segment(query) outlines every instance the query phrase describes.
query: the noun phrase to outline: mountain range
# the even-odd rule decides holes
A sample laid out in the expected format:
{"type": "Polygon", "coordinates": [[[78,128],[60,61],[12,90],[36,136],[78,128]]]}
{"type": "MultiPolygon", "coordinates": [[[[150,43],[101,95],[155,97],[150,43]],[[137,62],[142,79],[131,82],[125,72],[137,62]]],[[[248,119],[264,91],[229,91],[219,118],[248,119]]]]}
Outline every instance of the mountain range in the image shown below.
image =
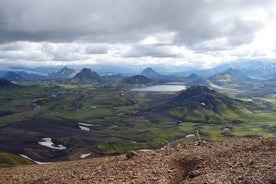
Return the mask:
{"type": "Polygon", "coordinates": [[[61,70],[50,73],[49,76],[54,79],[68,79],[74,77],[75,74],[76,76],[77,71],[73,69],[67,68],[69,67],[65,67],[61,69],[61,70]]]}
{"type": "MultiPolygon", "coordinates": [[[[160,81],[171,82],[176,79],[178,80],[182,77],[186,77],[192,74],[196,74],[205,79],[215,74],[222,73],[230,68],[242,71],[242,73],[255,79],[271,79],[275,78],[275,73],[276,63],[271,61],[244,61],[240,62],[235,62],[222,64],[213,68],[209,69],[202,69],[194,67],[194,69],[182,67],[169,67],[155,66],[158,70],[158,72],[151,67],[145,68],[142,72],[138,71],[143,67],[130,68],[126,68],[118,66],[114,67],[106,66],[91,66],[96,73],[103,74],[112,72],[114,75],[120,74],[123,76],[131,76],[139,74],[143,75],[151,79],[160,81]]],[[[72,66],[72,68],[64,67],[55,67],[39,67],[35,68],[23,67],[13,67],[0,70],[0,77],[4,78],[18,82],[50,79],[51,80],[66,79],[70,78],[79,71],[79,69],[84,67],[78,66],[72,66]],[[9,76],[3,77],[6,73],[11,71],[21,76],[9,76]]]]}

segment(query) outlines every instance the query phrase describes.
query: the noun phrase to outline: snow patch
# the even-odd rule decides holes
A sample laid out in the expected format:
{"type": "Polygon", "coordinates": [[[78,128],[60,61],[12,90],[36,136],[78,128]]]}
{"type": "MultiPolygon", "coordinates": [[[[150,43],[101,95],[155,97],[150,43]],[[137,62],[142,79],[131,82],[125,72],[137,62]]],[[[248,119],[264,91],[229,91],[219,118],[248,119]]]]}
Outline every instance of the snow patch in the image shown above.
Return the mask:
{"type": "Polygon", "coordinates": [[[98,126],[102,126],[100,125],[96,125],[92,124],[84,123],[79,122],[78,124],[84,126],[92,127],[95,126],[95,127],[98,126]]]}
{"type": "Polygon", "coordinates": [[[24,158],[32,161],[36,163],[37,164],[48,164],[52,162],[42,162],[36,161],[25,155],[21,154],[18,155],[24,158]]]}
{"type": "Polygon", "coordinates": [[[137,151],[140,152],[151,152],[155,150],[147,149],[141,149],[137,151]]]}
{"type": "Polygon", "coordinates": [[[91,155],[91,153],[88,153],[86,154],[79,155],[81,156],[79,157],[83,159],[91,155]]]}
{"type": "Polygon", "coordinates": [[[80,129],[84,131],[90,131],[90,128],[83,126],[79,126],[80,129]]]}
{"type": "Polygon", "coordinates": [[[189,134],[185,136],[186,138],[193,137],[196,135],[194,134],[189,134]]]}
{"type": "Polygon", "coordinates": [[[66,146],[60,145],[56,145],[52,142],[52,138],[42,138],[42,141],[37,143],[43,146],[47,146],[46,147],[59,150],[63,150],[66,149],[66,146]]]}
{"type": "Polygon", "coordinates": [[[224,131],[229,131],[231,129],[229,127],[225,127],[221,130],[224,131]]]}

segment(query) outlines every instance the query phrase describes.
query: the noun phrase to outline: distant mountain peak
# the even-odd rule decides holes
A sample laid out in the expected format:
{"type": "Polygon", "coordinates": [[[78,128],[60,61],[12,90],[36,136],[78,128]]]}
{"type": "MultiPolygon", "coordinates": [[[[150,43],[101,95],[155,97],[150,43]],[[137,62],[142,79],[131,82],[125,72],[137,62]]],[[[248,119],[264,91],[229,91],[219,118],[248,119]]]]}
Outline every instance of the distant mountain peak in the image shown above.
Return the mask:
{"type": "Polygon", "coordinates": [[[147,67],[147,68],[142,71],[145,72],[157,72],[150,67],[147,67]]]}
{"type": "Polygon", "coordinates": [[[141,72],[141,75],[143,75],[150,79],[157,79],[161,77],[162,75],[154,70],[150,67],[147,68],[141,72]]]}
{"type": "Polygon", "coordinates": [[[4,75],[1,77],[3,78],[10,81],[21,82],[30,81],[41,80],[45,79],[45,76],[44,75],[34,74],[36,73],[31,73],[24,71],[10,71],[8,72],[4,75]]]}
{"type": "Polygon", "coordinates": [[[73,80],[84,81],[98,82],[102,82],[102,77],[100,75],[88,68],[84,68],[78,73],[77,73],[73,79],[73,80]]]}
{"type": "Polygon", "coordinates": [[[195,73],[190,74],[187,78],[188,79],[196,79],[200,77],[195,73]]]}
{"type": "Polygon", "coordinates": [[[63,68],[55,73],[54,72],[54,77],[57,78],[69,78],[73,76],[71,75],[73,75],[77,72],[73,69],[71,69],[67,67],[63,67],[63,68]]]}
{"type": "Polygon", "coordinates": [[[250,81],[252,81],[252,78],[251,78],[239,70],[237,69],[232,68],[228,68],[225,72],[216,74],[210,77],[209,80],[212,83],[216,85],[223,86],[240,87],[250,86],[250,81]]]}
{"type": "Polygon", "coordinates": [[[68,67],[64,67],[59,71],[63,72],[70,71],[73,70],[68,68],[68,67]]]}
{"type": "Polygon", "coordinates": [[[224,72],[227,73],[234,74],[239,73],[243,73],[239,70],[231,67],[229,68],[224,72]]]}
{"type": "Polygon", "coordinates": [[[4,76],[3,74],[3,78],[9,81],[14,81],[19,82],[26,81],[27,79],[16,72],[12,71],[7,72],[4,76]]]}

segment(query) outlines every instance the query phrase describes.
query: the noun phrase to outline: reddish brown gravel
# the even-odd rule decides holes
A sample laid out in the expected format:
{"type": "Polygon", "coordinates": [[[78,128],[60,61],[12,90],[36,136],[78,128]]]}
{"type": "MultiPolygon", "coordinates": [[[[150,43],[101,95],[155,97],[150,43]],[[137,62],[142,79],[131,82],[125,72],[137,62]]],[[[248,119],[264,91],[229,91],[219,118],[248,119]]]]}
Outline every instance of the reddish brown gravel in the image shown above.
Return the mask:
{"type": "Polygon", "coordinates": [[[113,157],[95,158],[78,161],[61,162],[44,165],[34,165],[0,169],[0,184],[10,183],[23,184],[40,184],[46,183],[50,184],[57,183],[57,184],[66,183],[74,184],[75,183],[98,183],[109,184],[116,183],[120,184],[127,183],[133,184],[142,183],[162,183],[197,184],[263,184],[276,184],[276,138],[257,138],[253,139],[235,139],[223,142],[209,143],[198,146],[191,145],[178,148],[172,148],[160,150],[156,150],[152,152],[142,153],[130,159],[126,159],[124,155],[113,157]]]}

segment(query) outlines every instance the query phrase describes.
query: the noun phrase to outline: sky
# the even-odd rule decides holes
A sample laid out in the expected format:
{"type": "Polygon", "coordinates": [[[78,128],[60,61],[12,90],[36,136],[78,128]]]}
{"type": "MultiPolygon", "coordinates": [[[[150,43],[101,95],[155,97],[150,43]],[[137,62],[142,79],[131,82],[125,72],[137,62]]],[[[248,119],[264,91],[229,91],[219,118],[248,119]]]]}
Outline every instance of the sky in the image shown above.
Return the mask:
{"type": "Polygon", "coordinates": [[[0,67],[7,66],[42,66],[65,65],[97,65],[120,66],[169,66],[182,67],[186,66],[208,68],[233,61],[256,60],[276,60],[276,0],[115,0],[54,0],[50,1],[42,0],[0,0],[0,67]]]}

